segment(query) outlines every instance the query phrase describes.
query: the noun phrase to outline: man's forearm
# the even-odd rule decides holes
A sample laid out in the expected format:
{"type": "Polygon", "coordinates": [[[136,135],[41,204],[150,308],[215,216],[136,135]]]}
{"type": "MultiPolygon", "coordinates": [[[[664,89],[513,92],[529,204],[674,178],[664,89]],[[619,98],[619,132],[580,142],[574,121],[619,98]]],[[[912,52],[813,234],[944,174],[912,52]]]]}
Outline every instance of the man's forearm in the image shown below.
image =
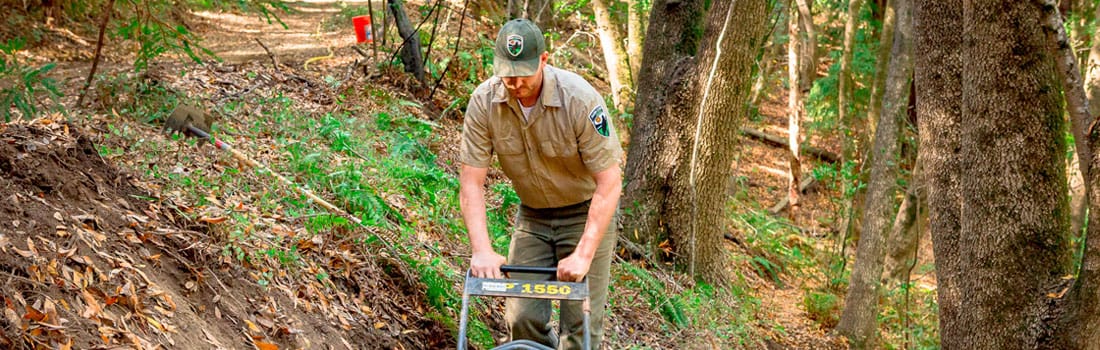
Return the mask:
{"type": "Polygon", "coordinates": [[[607,173],[599,174],[597,178],[597,186],[590,205],[584,232],[576,249],[579,254],[590,259],[595,256],[595,253],[609,226],[617,208],[622,189],[621,171],[616,166],[607,173]]]}
{"type": "Polygon", "coordinates": [[[487,223],[486,206],[484,196],[484,188],[474,181],[462,181],[460,184],[460,207],[467,229],[472,252],[475,253],[485,251],[491,251],[492,247],[487,228],[487,223]]]}

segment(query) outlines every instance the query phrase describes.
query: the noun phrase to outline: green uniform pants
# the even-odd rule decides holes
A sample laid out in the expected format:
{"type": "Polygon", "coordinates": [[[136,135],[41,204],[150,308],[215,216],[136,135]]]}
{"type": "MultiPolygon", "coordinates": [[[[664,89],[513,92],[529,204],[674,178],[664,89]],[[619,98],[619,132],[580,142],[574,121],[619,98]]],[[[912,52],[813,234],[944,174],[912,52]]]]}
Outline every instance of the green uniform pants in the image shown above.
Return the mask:
{"type": "MultiPolygon", "coordinates": [[[[583,233],[590,204],[588,200],[579,204],[559,208],[535,209],[520,205],[508,255],[508,263],[512,265],[541,266],[557,266],[558,261],[567,257],[573,252],[583,233]]],[[[550,325],[552,310],[550,300],[511,298],[505,301],[505,322],[509,325],[511,340],[528,339],[561,349],[581,349],[583,342],[583,310],[581,301],[562,301],[560,316],[560,339],[550,325]]],[[[602,339],[612,254],[617,241],[617,215],[612,220],[597,250],[587,275],[590,293],[590,329],[592,349],[599,349],[602,339]]],[[[514,279],[549,280],[552,276],[532,274],[511,274],[514,279]]]]}

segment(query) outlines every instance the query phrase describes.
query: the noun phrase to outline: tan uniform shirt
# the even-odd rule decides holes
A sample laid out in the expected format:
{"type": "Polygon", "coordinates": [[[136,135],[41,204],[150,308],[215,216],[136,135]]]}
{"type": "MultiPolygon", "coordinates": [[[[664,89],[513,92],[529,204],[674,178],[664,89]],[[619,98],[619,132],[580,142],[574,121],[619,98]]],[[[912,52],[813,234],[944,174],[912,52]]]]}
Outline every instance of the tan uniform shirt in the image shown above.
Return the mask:
{"type": "Polygon", "coordinates": [[[471,96],[465,116],[460,162],[473,167],[486,168],[490,166],[492,154],[496,153],[504,173],[512,180],[516,192],[524,205],[533,208],[557,208],[579,203],[591,199],[595,189],[593,174],[618,165],[623,153],[616,132],[612,127],[602,96],[586,81],[577,74],[546,65],[540,98],[526,122],[517,100],[510,96],[500,78],[494,77],[482,83],[471,96]]]}

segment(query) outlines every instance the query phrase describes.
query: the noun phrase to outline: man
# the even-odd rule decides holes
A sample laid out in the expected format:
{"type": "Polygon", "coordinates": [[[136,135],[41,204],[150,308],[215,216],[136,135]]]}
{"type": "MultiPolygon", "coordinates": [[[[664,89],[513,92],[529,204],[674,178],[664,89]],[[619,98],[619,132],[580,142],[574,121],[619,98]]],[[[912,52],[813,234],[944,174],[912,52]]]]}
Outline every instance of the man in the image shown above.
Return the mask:
{"type": "MultiPolygon", "coordinates": [[[[460,203],[472,250],[471,271],[477,277],[501,278],[500,266],[507,260],[493,250],[487,229],[484,184],[493,153],[497,154],[502,169],[510,179],[521,201],[507,259],[509,265],[556,266],[558,281],[580,281],[587,276],[591,295],[591,331],[593,348],[598,350],[603,334],[604,307],[607,300],[610,262],[617,239],[617,224],[614,218],[621,191],[622,176],[619,164],[622,158],[622,151],[602,98],[591,85],[578,75],[547,65],[548,56],[541,31],[529,20],[518,19],[507,22],[499,31],[496,41],[494,66],[495,76],[484,82],[472,93],[465,116],[461,154],[460,203]]],[[[552,347],[580,349],[583,337],[583,315],[580,302],[562,302],[560,318],[562,336],[556,337],[549,324],[552,311],[550,301],[513,298],[505,301],[505,318],[512,340],[530,339],[552,347]]],[[[546,279],[550,276],[516,274],[515,278],[546,279]]]]}

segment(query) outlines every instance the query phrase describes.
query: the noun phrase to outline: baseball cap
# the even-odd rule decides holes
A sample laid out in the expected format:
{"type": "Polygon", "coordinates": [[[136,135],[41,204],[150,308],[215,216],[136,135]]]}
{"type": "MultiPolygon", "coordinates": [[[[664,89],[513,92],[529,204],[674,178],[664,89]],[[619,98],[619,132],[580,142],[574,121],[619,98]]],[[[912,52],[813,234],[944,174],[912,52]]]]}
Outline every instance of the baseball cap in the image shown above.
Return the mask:
{"type": "Polygon", "coordinates": [[[494,70],[496,76],[502,77],[530,76],[535,74],[539,66],[541,54],[545,51],[545,42],[540,29],[533,23],[526,19],[514,19],[505,23],[497,34],[494,58],[494,70]]]}

